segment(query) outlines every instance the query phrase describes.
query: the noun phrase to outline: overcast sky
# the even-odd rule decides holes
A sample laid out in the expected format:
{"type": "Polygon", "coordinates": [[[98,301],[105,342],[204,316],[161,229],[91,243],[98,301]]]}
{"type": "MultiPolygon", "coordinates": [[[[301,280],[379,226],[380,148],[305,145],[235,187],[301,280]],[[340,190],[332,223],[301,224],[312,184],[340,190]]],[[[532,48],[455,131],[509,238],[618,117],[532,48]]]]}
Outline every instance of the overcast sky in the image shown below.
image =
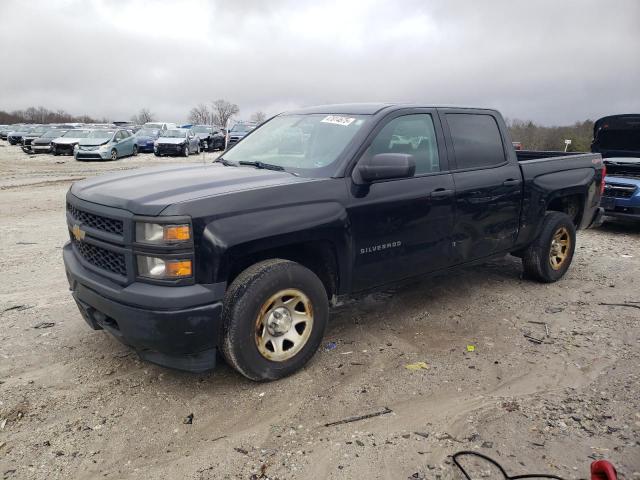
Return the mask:
{"type": "Polygon", "coordinates": [[[31,105],[113,119],[128,119],[142,107],[147,107],[162,121],[185,121],[191,106],[223,97],[239,105],[241,119],[260,109],[270,115],[299,106],[329,103],[377,101],[464,105],[499,108],[507,118],[531,119],[546,124],[563,124],[607,114],[640,112],[640,0],[518,1],[391,0],[387,1],[214,1],[0,0],[0,110],[22,109],[31,105]]]}

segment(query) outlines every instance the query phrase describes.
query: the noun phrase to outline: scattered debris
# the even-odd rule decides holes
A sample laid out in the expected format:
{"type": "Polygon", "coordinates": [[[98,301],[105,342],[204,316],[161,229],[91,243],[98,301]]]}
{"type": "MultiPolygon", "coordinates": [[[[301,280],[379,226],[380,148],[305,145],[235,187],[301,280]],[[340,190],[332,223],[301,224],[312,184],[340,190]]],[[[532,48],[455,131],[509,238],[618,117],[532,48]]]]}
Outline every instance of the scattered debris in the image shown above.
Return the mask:
{"type": "Polygon", "coordinates": [[[349,418],[333,422],[327,423],[324,426],[326,427],[355,422],[358,421],[383,415],[387,414],[392,413],[392,410],[385,406],[384,410],[377,412],[367,414],[353,417],[349,417],[349,418]]]}
{"type": "Polygon", "coordinates": [[[482,448],[486,448],[490,449],[493,448],[493,442],[488,441],[484,441],[481,445],[482,448]]]}
{"type": "Polygon", "coordinates": [[[416,431],[414,434],[424,438],[429,438],[429,433],[425,432],[421,432],[416,431]]]}
{"type": "Polygon", "coordinates": [[[476,347],[474,346],[476,345],[467,345],[466,348],[467,352],[474,352],[476,347]]]}
{"type": "Polygon", "coordinates": [[[407,364],[404,367],[409,370],[414,371],[421,370],[425,370],[430,368],[428,364],[424,362],[415,362],[417,363],[407,364]]]}
{"type": "Polygon", "coordinates": [[[542,344],[544,341],[541,339],[536,338],[528,334],[524,334],[523,336],[528,340],[533,343],[538,344],[542,344]]]}
{"type": "MultiPolygon", "coordinates": [[[[547,307],[545,310],[546,313],[553,314],[560,313],[564,311],[564,307],[547,307]]],[[[532,321],[529,323],[538,323],[532,321]]]]}
{"type": "Polygon", "coordinates": [[[336,347],[337,349],[337,343],[335,342],[328,342],[325,346],[325,351],[330,351],[335,349],[336,347]]]}
{"type": "Polygon", "coordinates": [[[33,308],[33,306],[31,305],[18,305],[10,307],[9,307],[3,310],[3,313],[9,311],[16,310],[21,311],[33,308]]]}
{"type": "Polygon", "coordinates": [[[3,430],[5,427],[7,423],[7,419],[2,419],[0,422],[0,430],[3,430]]]}
{"type": "Polygon", "coordinates": [[[640,305],[636,305],[635,302],[629,302],[627,303],[599,303],[599,305],[610,306],[628,307],[640,309],[640,305]]]}
{"type": "Polygon", "coordinates": [[[194,414],[192,413],[183,419],[183,424],[189,424],[189,425],[193,423],[194,414]]]}
{"type": "Polygon", "coordinates": [[[35,242],[28,242],[21,241],[14,243],[17,245],[36,245],[39,243],[35,242]]]}
{"type": "Polygon", "coordinates": [[[234,447],[234,450],[244,455],[248,455],[249,453],[248,451],[242,448],[238,447],[234,447]]]}
{"type": "Polygon", "coordinates": [[[40,322],[33,327],[35,329],[43,329],[50,328],[54,326],[55,326],[55,322],[40,322]]]}

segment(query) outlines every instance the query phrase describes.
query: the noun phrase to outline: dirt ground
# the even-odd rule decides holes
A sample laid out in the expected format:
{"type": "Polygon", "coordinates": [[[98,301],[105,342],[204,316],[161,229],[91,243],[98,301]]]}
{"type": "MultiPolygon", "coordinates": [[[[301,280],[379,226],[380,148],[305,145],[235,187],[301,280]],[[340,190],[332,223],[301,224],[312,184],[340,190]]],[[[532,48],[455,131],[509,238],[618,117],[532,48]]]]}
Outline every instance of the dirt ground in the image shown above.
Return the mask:
{"type": "MultiPolygon", "coordinates": [[[[78,163],[70,157],[31,156],[0,141],[1,282],[0,297],[0,479],[152,479],[439,479],[461,479],[449,456],[460,450],[476,450],[498,460],[510,474],[547,473],[567,478],[586,478],[593,459],[611,459],[623,479],[640,479],[640,309],[630,306],[608,306],[601,303],[640,302],[640,226],[607,223],[603,228],[580,232],[574,264],[563,281],[547,286],[521,278],[520,261],[513,257],[359,298],[334,310],[322,349],[300,374],[268,384],[251,383],[221,363],[214,373],[195,375],[171,371],[139,360],[134,353],[104,332],[94,332],[84,323],[69,293],[60,251],[68,236],[64,218],[64,196],[72,181],[106,171],[180,161],[210,161],[214,156],[157,160],[152,154],[105,163],[78,163]],[[390,413],[330,427],[325,424],[352,417],[380,412],[388,407],[390,413]],[[427,369],[409,370],[404,365],[425,361],[427,369]]],[[[482,465],[474,467],[474,478],[499,478],[482,465]]]]}

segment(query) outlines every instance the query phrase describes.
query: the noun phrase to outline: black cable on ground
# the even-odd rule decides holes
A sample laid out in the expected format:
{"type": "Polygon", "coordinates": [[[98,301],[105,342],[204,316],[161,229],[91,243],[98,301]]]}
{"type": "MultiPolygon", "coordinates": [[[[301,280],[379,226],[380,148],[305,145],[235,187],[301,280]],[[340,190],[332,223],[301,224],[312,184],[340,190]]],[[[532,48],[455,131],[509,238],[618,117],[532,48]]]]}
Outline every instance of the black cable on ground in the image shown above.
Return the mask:
{"type": "Polygon", "coordinates": [[[498,468],[506,480],[512,480],[532,478],[539,478],[559,480],[565,480],[561,477],[550,474],[528,474],[512,476],[509,476],[501,465],[493,459],[481,453],[472,451],[460,451],[452,455],[452,459],[455,464],[460,470],[466,478],[468,480],[472,480],[472,479],[463,467],[458,460],[458,457],[465,455],[474,456],[481,458],[491,463],[498,468]]]}

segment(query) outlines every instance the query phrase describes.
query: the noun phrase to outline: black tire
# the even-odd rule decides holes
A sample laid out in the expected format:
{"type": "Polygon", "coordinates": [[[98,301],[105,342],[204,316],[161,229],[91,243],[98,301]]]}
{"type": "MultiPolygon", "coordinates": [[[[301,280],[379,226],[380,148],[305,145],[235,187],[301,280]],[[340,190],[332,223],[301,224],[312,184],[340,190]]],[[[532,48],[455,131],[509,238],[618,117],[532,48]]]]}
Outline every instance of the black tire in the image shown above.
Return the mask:
{"type": "Polygon", "coordinates": [[[557,281],[565,274],[571,264],[575,249],[576,241],[576,230],[570,216],[560,212],[548,212],[545,217],[538,237],[524,250],[522,260],[525,273],[532,278],[541,282],[550,283],[557,281]],[[552,251],[554,236],[565,232],[570,244],[564,250],[562,263],[557,264],[557,256],[552,256],[552,251]],[[552,265],[552,261],[556,261],[556,268],[552,265]]]}
{"type": "Polygon", "coordinates": [[[54,156],[58,156],[59,154],[59,153],[56,147],[52,147],[52,151],[51,151],[54,156]]]}
{"type": "Polygon", "coordinates": [[[118,156],[117,151],[114,147],[111,151],[110,155],[110,159],[113,161],[117,160],[118,156]]]}
{"type": "Polygon", "coordinates": [[[160,154],[159,153],[154,151],[154,155],[157,157],[160,157],[160,154]]]}
{"type": "Polygon", "coordinates": [[[135,145],[134,144],[132,152],[132,156],[137,156],[138,154],[138,147],[139,146],[135,145]]]}
{"type": "Polygon", "coordinates": [[[225,294],[222,316],[223,326],[222,352],[229,365],[246,377],[255,381],[268,381],[285,377],[302,368],[315,353],[323,338],[328,319],[328,302],[327,293],[320,279],[310,270],[300,264],[291,261],[279,259],[272,259],[257,263],[243,271],[234,281],[225,294]],[[255,336],[257,319],[260,310],[270,297],[284,289],[296,289],[304,293],[312,304],[313,320],[310,334],[303,347],[291,358],[281,361],[273,361],[268,359],[259,352],[255,336]]]}
{"type": "Polygon", "coordinates": [[[189,145],[187,144],[185,144],[183,152],[183,156],[186,157],[188,157],[190,152],[189,151],[189,145]]]}

